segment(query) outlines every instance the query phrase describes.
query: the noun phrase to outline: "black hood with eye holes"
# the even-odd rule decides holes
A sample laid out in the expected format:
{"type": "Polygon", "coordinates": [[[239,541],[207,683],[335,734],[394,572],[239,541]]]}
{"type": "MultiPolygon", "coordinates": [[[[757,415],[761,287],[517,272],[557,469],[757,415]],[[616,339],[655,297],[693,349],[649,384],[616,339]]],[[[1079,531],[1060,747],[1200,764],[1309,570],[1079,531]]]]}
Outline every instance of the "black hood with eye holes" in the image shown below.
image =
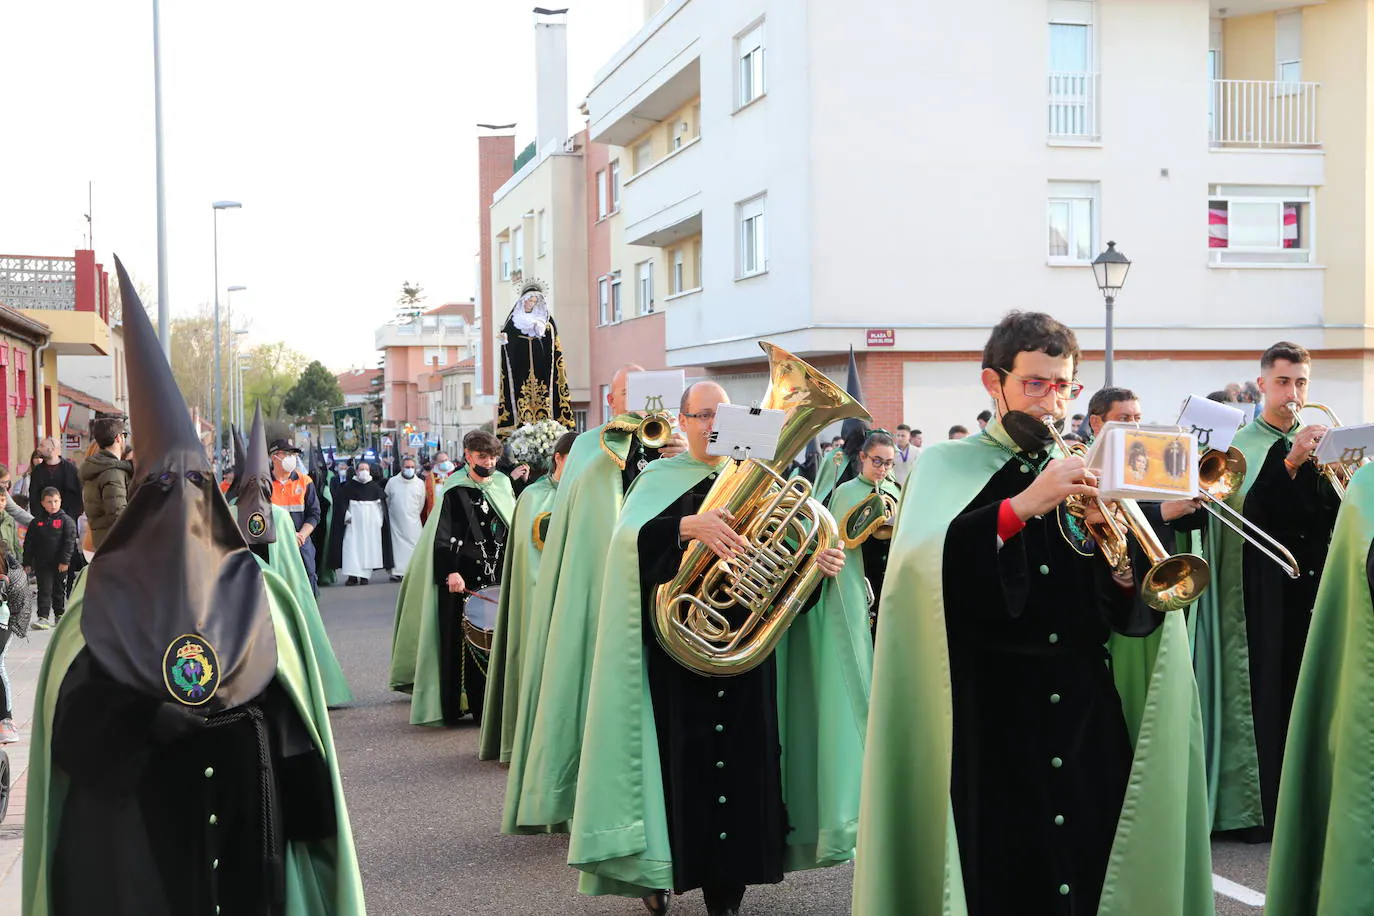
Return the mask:
{"type": "Polygon", "coordinates": [[[271,505],[272,488],[270,464],[260,405],[256,409],[239,478],[241,482],[236,508],[240,532],[251,548],[270,544],[277,540],[271,505]]]}
{"type": "Polygon", "coordinates": [[[143,307],[121,263],[115,259],[123,300],[132,428],[138,444],[135,478],[141,482],[92,562],[85,581],[81,625],[88,648],[103,669],[119,683],[164,701],[179,703],[207,714],[240,706],[261,694],[276,672],[276,641],[263,578],[213,477],[209,461],[143,307]]]}

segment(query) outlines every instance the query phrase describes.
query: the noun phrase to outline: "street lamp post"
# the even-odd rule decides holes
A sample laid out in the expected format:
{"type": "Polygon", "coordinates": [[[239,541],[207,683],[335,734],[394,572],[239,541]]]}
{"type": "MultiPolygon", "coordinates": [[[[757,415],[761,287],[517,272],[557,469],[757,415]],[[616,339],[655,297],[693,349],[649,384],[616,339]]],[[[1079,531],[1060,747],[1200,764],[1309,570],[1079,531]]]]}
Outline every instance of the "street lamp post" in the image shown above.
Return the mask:
{"type": "Polygon", "coordinates": [[[1113,327],[1114,319],[1113,314],[1115,299],[1123,286],[1132,262],[1123,254],[1115,249],[1115,241],[1109,241],[1107,249],[1098,256],[1092,263],[1095,280],[1105,299],[1105,387],[1113,386],[1113,362],[1114,358],[1113,327]]]}
{"type": "Polygon", "coordinates": [[[242,429],[242,421],[237,406],[238,404],[233,366],[236,359],[237,349],[238,332],[233,329],[235,325],[232,308],[232,293],[245,290],[248,288],[242,285],[231,285],[226,288],[226,324],[231,331],[230,347],[229,402],[230,400],[229,419],[230,425],[242,429]]]}
{"type": "Polygon", "coordinates": [[[234,340],[232,367],[231,374],[232,396],[231,415],[236,415],[236,424],[241,433],[245,430],[246,411],[244,404],[245,399],[241,371],[242,364],[246,357],[238,351],[238,339],[250,333],[245,329],[240,329],[233,332],[234,340]]]}
{"type": "Polygon", "coordinates": [[[217,201],[212,203],[214,244],[214,328],[213,341],[215,352],[215,415],[213,449],[215,471],[217,479],[222,479],[223,475],[222,463],[220,459],[222,452],[223,404],[223,387],[219,300],[217,222],[219,210],[241,208],[242,204],[236,201],[217,201]]]}

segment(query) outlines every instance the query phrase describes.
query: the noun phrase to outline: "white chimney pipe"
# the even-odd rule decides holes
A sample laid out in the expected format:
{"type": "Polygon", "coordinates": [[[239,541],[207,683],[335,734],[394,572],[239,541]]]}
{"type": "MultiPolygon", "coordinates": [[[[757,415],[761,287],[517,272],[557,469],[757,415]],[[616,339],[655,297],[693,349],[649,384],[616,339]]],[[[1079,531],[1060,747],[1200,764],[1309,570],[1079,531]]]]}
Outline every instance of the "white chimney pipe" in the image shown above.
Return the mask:
{"type": "Polygon", "coordinates": [[[569,135],[568,118],[569,107],[567,65],[566,10],[548,10],[536,8],[535,32],[537,103],[536,152],[540,155],[552,142],[561,147],[569,135]]]}

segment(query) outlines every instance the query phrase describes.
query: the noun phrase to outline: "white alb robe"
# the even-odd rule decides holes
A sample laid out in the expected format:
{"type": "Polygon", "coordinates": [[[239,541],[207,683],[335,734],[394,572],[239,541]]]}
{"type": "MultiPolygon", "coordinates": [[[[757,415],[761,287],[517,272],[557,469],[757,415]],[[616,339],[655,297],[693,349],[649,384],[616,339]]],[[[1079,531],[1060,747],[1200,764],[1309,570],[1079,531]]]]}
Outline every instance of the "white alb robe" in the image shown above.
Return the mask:
{"type": "Polygon", "coordinates": [[[393,572],[402,576],[408,566],[422,530],[421,516],[426,496],[426,483],[418,476],[408,480],[398,474],[388,481],[386,488],[393,552],[393,572]]]}
{"type": "Polygon", "coordinates": [[[380,500],[367,501],[351,500],[348,505],[347,516],[347,527],[344,534],[341,557],[341,571],[342,575],[369,578],[375,570],[383,567],[384,562],[382,545],[383,505],[380,500]]]}

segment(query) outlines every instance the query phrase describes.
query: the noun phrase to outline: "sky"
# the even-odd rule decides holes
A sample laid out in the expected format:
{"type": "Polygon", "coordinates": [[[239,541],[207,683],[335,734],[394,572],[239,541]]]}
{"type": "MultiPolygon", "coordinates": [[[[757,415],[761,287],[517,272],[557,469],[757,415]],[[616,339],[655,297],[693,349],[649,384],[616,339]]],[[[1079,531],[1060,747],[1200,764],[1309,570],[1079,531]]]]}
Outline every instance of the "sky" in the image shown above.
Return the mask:
{"type": "MultiPolygon", "coordinates": [[[[219,287],[247,286],[232,296],[235,325],[249,328],[248,344],[281,340],[335,370],[376,365],[374,329],[392,317],[403,280],[422,285],[428,306],[473,298],[478,242],[476,123],[516,123],[517,150],[534,137],[534,5],[526,0],[411,0],[397,3],[300,3],[260,0],[163,0],[161,10],[162,77],[170,307],[173,315],[194,314],[215,297],[212,201],[239,200],[243,208],[218,213],[219,287]]],[[[0,254],[70,255],[93,229],[96,254],[112,273],[116,252],[138,284],[157,285],[152,0],[0,2],[0,84],[8,88],[0,136],[0,254]]],[[[591,87],[594,74],[641,25],[643,0],[574,0],[568,10],[570,134],[584,125],[575,109],[591,87]]]]}

